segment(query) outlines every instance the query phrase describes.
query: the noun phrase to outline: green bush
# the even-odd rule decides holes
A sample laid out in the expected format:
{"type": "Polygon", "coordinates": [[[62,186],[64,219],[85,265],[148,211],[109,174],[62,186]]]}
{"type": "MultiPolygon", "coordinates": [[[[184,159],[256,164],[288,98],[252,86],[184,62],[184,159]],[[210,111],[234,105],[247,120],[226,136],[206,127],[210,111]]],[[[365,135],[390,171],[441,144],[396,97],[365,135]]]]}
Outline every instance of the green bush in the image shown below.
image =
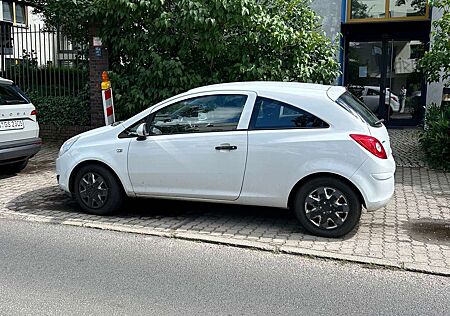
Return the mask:
{"type": "Polygon", "coordinates": [[[440,106],[434,104],[428,108],[425,119],[426,123],[425,131],[420,135],[420,142],[425,154],[425,156],[431,166],[435,168],[441,168],[445,170],[450,170],[450,107],[440,106]]]}
{"type": "Polygon", "coordinates": [[[176,94],[198,86],[223,82],[262,80],[291,81],[326,83],[334,82],[339,73],[339,65],[335,58],[336,48],[320,29],[318,16],[309,8],[309,1],[301,0],[288,1],[280,0],[268,1],[244,0],[187,0],[179,1],[95,0],[94,5],[98,21],[102,21],[99,31],[104,42],[109,43],[113,74],[112,81],[115,94],[116,113],[119,119],[127,117],[157,102],[176,94]]]}
{"type": "Polygon", "coordinates": [[[53,124],[57,126],[78,126],[76,125],[85,126],[90,125],[90,110],[89,99],[87,89],[83,89],[86,90],[76,96],[42,96],[36,91],[32,91],[27,93],[29,97],[35,106],[38,112],[38,121],[42,124],[53,124]]]}
{"type": "Polygon", "coordinates": [[[208,84],[224,82],[258,80],[294,81],[325,83],[333,82],[339,74],[339,64],[336,58],[337,47],[326,36],[320,27],[319,18],[309,6],[311,0],[186,0],[172,1],[150,0],[31,0],[48,25],[60,27],[69,38],[83,40],[89,22],[95,22],[99,34],[108,50],[112,71],[111,75],[117,119],[125,118],[161,100],[192,88],[208,84]]]}

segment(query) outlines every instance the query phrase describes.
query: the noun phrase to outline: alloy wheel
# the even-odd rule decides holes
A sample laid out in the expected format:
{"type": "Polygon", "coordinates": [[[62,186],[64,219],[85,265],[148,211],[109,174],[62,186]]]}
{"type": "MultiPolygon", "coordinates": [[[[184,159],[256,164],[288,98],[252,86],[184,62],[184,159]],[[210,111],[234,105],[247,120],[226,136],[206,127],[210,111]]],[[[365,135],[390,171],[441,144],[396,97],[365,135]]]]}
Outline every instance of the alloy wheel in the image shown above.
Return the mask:
{"type": "Polygon", "coordinates": [[[91,208],[96,209],[101,208],[106,202],[108,197],[109,189],[103,177],[95,172],[89,172],[84,174],[79,183],[78,189],[80,197],[83,203],[87,206],[91,208]]]}
{"type": "Polygon", "coordinates": [[[331,187],[319,186],[308,194],[305,200],[305,204],[304,209],[308,220],[316,226],[322,229],[334,229],[342,225],[347,219],[350,208],[346,196],[340,191],[331,187]]]}

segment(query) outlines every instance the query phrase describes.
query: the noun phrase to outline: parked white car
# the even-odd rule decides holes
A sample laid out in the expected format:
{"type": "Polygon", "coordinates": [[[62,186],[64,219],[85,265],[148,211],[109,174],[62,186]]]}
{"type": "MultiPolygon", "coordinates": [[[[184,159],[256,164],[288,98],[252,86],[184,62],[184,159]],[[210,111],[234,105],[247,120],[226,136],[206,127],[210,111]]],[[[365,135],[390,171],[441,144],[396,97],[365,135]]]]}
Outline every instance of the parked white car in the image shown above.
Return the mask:
{"type": "Polygon", "coordinates": [[[39,126],[37,121],[35,108],[26,95],[11,81],[6,79],[0,78],[0,174],[11,174],[19,172],[26,167],[28,160],[40,150],[41,146],[41,141],[39,138],[39,126]]]}
{"type": "MultiPolygon", "coordinates": [[[[362,92],[362,97],[363,101],[366,105],[371,111],[375,112],[379,109],[380,91],[380,87],[376,86],[365,86],[362,92]]],[[[391,114],[395,112],[400,112],[400,105],[398,96],[391,92],[389,88],[386,88],[385,102],[385,106],[390,108],[391,114]]]]}
{"type": "Polygon", "coordinates": [[[387,204],[393,194],[395,165],[386,128],[358,99],[341,87],[310,84],[274,82],[241,82],[208,86],[194,89],[159,103],[125,121],[86,132],[65,142],[61,148],[56,164],[59,186],[72,195],[85,211],[95,214],[110,214],[121,208],[124,197],[149,197],[290,208],[294,210],[302,225],[313,234],[330,237],[342,236],[352,230],[359,221],[363,204],[369,210],[376,210],[387,204]]]}

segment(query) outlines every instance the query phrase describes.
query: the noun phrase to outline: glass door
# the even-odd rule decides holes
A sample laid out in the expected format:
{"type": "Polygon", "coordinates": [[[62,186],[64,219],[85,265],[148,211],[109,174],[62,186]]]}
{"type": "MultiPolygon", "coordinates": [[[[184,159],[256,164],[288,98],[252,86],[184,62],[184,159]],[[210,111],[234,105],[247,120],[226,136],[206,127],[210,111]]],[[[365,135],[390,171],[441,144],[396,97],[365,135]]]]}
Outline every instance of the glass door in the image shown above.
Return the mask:
{"type": "Polygon", "coordinates": [[[388,61],[387,65],[386,86],[386,104],[390,104],[387,113],[388,121],[392,124],[401,122],[405,123],[410,122],[416,122],[420,121],[422,115],[422,111],[424,83],[423,77],[417,69],[417,61],[424,55],[425,49],[425,45],[422,41],[416,40],[405,41],[395,40],[388,41],[387,57],[388,61]]]}
{"type": "Polygon", "coordinates": [[[383,41],[374,41],[372,42],[350,42],[348,48],[348,59],[346,71],[347,75],[346,85],[347,89],[351,92],[367,105],[366,106],[380,118],[384,118],[384,111],[380,107],[381,86],[384,78],[382,70],[384,62],[383,57],[383,41]]]}
{"type": "Polygon", "coordinates": [[[355,42],[348,42],[346,73],[346,87],[372,110],[380,119],[384,119],[387,125],[417,125],[421,120],[423,112],[425,84],[422,76],[418,71],[416,65],[418,60],[425,53],[425,45],[423,41],[417,40],[399,40],[385,39],[381,41],[355,42]]]}

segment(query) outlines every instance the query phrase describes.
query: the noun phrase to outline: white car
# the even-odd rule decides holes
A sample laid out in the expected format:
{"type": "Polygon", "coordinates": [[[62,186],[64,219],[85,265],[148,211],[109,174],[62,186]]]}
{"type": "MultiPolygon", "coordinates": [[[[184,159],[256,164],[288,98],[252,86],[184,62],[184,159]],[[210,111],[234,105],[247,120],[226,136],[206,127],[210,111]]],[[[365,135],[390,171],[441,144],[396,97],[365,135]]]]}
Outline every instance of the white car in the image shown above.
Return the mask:
{"type": "Polygon", "coordinates": [[[352,230],[359,221],[363,204],[369,210],[376,210],[387,204],[393,194],[395,165],[386,128],[361,102],[342,87],[310,84],[275,82],[242,82],[207,86],[194,89],[166,100],[147,109],[126,121],[92,130],[70,139],[62,145],[56,164],[59,186],[72,195],[85,211],[95,214],[110,214],[120,209],[125,197],[150,197],[276,207],[293,209],[302,225],[313,234],[330,237],[342,236],[352,230]]]}
{"type": "MultiPolygon", "coordinates": [[[[363,101],[366,105],[371,111],[375,112],[379,109],[380,91],[380,87],[376,86],[365,86],[361,92],[363,101]]],[[[390,106],[390,114],[400,111],[400,105],[398,96],[391,92],[389,88],[386,88],[385,103],[385,107],[390,106]]]]}
{"type": "Polygon", "coordinates": [[[0,78],[0,174],[11,174],[19,172],[26,167],[28,160],[40,150],[42,141],[39,137],[39,126],[37,121],[35,108],[26,95],[16,86],[9,80],[0,78]]]}

